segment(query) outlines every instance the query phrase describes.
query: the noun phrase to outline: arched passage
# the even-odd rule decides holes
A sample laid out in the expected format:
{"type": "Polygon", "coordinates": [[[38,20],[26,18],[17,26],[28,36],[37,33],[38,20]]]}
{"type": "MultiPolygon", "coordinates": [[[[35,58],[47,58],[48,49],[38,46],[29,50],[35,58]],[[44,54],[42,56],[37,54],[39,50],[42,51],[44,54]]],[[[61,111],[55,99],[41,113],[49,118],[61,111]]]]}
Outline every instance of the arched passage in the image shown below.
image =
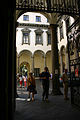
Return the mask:
{"type": "Polygon", "coordinates": [[[15,38],[15,12],[16,8],[15,10],[16,1],[14,0],[11,1],[9,0],[7,1],[7,5],[6,3],[5,5],[3,0],[2,2],[4,5],[3,9],[2,7],[1,18],[3,18],[3,20],[1,22],[4,24],[1,24],[1,28],[2,32],[1,37],[2,35],[1,44],[1,63],[2,69],[1,73],[2,73],[1,77],[2,77],[1,94],[2,99],[1,103],[2,105],[1,109],[3,114],[1,114],[1,118],[8,120],[9,119],[13,119],[13,113],[15,106],[15,101],[14,103],[15,99],[14,100],[15,96],[15,92],[16,94],[15,90],[16,82],[15,83],[16,78],[15,75],[16,77],[16,72],[14,71],[16,71],[15,67],[16,61],[15,62],[16,57],[16,53],[15,38]],[[5,72],[5,77],[4,75],[5,72]],[[2,51],[3,49],[3,53],[2,51]]]}
{"type": "Polygon", "coordinates": [[[28,73],[31,71],[32,67],[32,58],[31,60],[32,53],[31,52],[27,50],[24,50],[20,52],[18,56],[18,68],[19,70],[17,71],[22,72],[22,66],[23,68],[25,64],[26,66],[27,71],[28,69],[28,73]]]}
{"type": "Polygon", "coordinates": [[[34,52],[34,69],[35,77],[39,77],[39,73],[43,71],[44,70],[45,62],[45,53],[43,51],[39,50],[38,50],[34,52]]]}

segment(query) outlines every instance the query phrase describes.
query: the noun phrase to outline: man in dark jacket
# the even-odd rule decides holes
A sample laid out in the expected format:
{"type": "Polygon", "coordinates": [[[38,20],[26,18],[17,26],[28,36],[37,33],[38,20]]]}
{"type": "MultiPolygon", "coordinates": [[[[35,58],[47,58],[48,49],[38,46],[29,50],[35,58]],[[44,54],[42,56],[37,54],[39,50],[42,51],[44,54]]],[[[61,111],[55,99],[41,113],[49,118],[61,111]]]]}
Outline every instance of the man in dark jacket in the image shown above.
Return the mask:
{"type": "Polygon", "coordinates": [[[49,77],[51,77],[51,76],[48,70],[48,67],[45,67],[44,70],[40,75],[40,77],[42,80],[43,90],[42,99],[43,101],[45,96],[45,100],[48,101],[49,88],[49,77]]]}

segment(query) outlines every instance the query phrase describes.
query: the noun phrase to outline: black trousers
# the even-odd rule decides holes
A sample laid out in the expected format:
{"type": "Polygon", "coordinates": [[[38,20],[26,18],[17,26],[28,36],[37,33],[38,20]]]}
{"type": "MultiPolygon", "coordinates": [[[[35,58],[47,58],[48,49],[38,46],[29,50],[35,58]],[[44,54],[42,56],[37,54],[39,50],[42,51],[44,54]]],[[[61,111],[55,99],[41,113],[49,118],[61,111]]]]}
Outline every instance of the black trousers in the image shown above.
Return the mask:
{"type": "Polygon", "coordinates": [[[47,100],[48,99],[49,91],[49,85],[45,85],[47,86],[43,85],[43,94],[42,95],[44,99],[44,96],[47,100]]]}

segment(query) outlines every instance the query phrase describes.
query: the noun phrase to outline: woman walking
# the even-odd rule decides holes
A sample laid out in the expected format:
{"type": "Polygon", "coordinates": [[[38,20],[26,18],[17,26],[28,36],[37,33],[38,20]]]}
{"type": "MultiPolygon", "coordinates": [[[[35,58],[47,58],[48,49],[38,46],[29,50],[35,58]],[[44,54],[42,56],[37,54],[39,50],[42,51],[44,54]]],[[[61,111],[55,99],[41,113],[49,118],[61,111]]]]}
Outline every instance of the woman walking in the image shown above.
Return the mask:
{"type": "Polygon", "coordinates": [[[32,92],[32,101],[34,101],[35,88],[36,88],[35,80],[32,73],[29,73],[29,78],[27,80],[27,90],[29,93],[29,95],[27,101],[30,101],[31,100],[30,96],[32,92]]]}

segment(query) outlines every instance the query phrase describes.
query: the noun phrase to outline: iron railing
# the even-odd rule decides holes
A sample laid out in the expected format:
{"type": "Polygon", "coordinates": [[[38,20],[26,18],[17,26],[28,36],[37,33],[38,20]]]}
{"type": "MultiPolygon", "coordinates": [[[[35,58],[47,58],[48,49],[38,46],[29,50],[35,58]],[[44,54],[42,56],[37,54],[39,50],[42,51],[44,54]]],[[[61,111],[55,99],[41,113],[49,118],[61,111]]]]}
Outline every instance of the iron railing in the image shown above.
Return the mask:
{"type": "Polygon", "coordinates": [[[79,0],[16,0],[16,9],[19,10],[23,10],[34,11],[38,10],[36,11],[42,11],[51,12],[49,13],[53,12],[67,14],[74,14],[79,15],[79,4],[80,4],[79,0]]]}

